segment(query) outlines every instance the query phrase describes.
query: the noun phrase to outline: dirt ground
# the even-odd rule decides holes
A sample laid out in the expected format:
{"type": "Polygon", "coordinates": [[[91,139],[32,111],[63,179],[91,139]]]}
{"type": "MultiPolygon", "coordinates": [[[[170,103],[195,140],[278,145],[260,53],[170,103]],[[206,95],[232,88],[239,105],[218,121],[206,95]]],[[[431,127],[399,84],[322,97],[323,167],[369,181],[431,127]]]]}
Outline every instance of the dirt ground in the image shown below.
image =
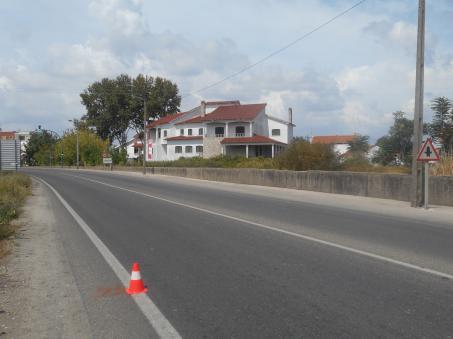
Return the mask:
{"type": "Polygon", "coordinates": [[[85,338],[90,337],[90,325],[86,317],[83,304],[63,249],[56,230],[58,225],[49,202],[42,194],[43,190],[42,184],[33,181],[33,195],[28,198],[20,218],[14,222],[19,226],[14,239],[8,243],[9,253],[0,260],[0,338],[85,338]]]}

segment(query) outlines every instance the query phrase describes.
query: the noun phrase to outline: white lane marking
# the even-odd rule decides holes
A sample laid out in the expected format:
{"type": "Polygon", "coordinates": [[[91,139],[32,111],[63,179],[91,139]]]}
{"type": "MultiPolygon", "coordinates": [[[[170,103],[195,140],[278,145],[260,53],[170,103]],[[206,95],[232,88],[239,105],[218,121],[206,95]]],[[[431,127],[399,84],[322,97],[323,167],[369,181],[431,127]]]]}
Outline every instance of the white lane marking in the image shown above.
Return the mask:
{"type": "MultiPolygon", "coordinates": [[[[117,276],[124,285],[124,286],[128,286],[129,282],[129,274],[125,268],[121,264],[112,253],[78,214],[72,208],[60,194],[49,184],[43,179],[35,177],[38,180],[45,184],[56,196],[71,215],[85,232],[117,276]]],[[[132,296],[131,296],[157,333],[162,338],[181,338],[180,334],[177,331],[170,323],[146,294],[137,294],[132,296]]]]}
{"type": "Polygon", "coordinates": [[[100,184],[113,188],[133,193],[165,202],[203,212],[209,214],[219,216],[228,219],[248,224],[269,230],[299,238],[320,244],[339,249],[364,256],[400,266],[445,278],[453,280],[453,275],[428,268],[394,259],[373,253],[361,250],[313,237],[285,230],[271,226],[232,216],[206,209],[183,203],[141,192],[106,183],[101,181],[87,178],[82,176],[68,175],[73,177],[100,184]]]}

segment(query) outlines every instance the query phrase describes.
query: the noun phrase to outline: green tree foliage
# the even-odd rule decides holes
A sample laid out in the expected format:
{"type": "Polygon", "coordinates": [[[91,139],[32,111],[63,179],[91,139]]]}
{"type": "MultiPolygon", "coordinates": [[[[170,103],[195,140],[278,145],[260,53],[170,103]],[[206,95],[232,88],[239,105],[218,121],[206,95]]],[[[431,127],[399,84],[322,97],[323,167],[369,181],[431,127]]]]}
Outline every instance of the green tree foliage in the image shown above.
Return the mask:
{"type": "Polygon", "coordinates": [[[309,170],[333,170],[338,168],[338,161],[335,153],[331,145],[319,144],[310,144],[307,140],[300,138],[293,139],[293,141],[283,153],[276,158],[277,167],[283,169],[302,171],[309,170]]]}
{"type": "Polygon", "coordinates": [[[442,145],[443,151],[452,154],[453,152],[453,104],[451,100],[446,97],[437,97],[431,101],[431,108],[434,114],[432,122],[429,127],[429,131],[434,140],[442,145]]]}
{"type": "Polygon", "coordinates": [[[103,139],[109,140],[110,145],[115,139],[121,145],[125,144],[127,140],[127,135],[129,128],[133,128],[138,134],[143,133],[144,104],[146,100],[148,118],[154,119],[178,112],[181,100],[181,98],[178,94],[178,89],[177,85],[166,79],[158,77],[155,78],[141,75],[139,75],[134,79],[124,73],[113,79],[105,78],[90,85],[81,95],[82,103],[86,109],[86,115],[82,118],[87,124],[96,126],[98,135],[103,139]]]}
{"type": "Polygon", "coordinates": [[[394,123],[391,127],[387,135],[378,139],[376,144],[379,146],[379,150],[376,155],[373,161],[384,165],[391,165],[404,164],[409,165],[411,161],[413,126],[413,120],[407,119],[404,112],[400,111],[394,113],[394,123]]]}
{"type": "Polygon", "coordinates": [[[369,149],[369,136],[357,134],[354,137],[348,144],[349,148],[349,151],[353,153],[353,157],[364,158],[369,149]]]}
{"type": "Polygon", "coordinates": [[[25,161],[29,166],[38,165],[49,165],[54,162],[53,153],[54,146],[58,139],[56,136],[49,131],[40,129],[35,131],[31,133],[30,138],[26,146],[25,153],[25,161]]]}
{"type": "Polygon", "coordinates": [[[110,153],[112,156],[112,160],[113,164],[118,165],[126,165],[127,161],[127,152],[125,148],[115,148],[111,147],[110,153]]]}
{"type": "MultiPolygon", "coordinates": [[[[82,165],[98,165],[102,164],[102,154],[108,150],[108,141],[104,141],[95,133],[86,129],[78,130],[79,138],[79,163],[82,165]]],[[[65,133],[61,140],[56,143],[54,156],[58,164],[63,164],[68,166],[72,166],[76,165],[77,131],[70,131],[65,133]]]]}

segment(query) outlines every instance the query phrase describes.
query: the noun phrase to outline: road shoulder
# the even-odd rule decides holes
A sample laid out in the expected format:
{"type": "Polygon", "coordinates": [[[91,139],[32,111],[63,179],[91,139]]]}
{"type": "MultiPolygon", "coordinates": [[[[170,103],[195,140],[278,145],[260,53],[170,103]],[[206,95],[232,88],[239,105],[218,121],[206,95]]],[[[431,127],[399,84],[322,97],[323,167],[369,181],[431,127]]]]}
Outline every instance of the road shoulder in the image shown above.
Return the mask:
{"type": "Polygon", "coordinates": [[[33,195],[29,197],[24,207],[22,217],[16,221],[20,226],[10,254],[0,262],[0,318],[0,335],[10,338],[91,338],[90,324],[87,318],[82,299],[70,267],[66,253],[58,237],[57,226],[57,221],[51,206],[45,194],[42,184],[33,179],[33,195]]]}

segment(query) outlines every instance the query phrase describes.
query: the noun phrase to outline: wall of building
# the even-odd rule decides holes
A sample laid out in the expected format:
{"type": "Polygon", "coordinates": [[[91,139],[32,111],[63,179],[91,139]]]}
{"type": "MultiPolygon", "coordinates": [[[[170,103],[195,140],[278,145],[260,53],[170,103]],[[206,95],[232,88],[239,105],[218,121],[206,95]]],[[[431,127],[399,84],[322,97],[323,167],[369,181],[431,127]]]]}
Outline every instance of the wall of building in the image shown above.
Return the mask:
{"type": "Polygon", "coordinates": [[[263,109],[256,117],[253,122],[253,133],[259,135],[268,136],[268,132],[269,128],[268,127],[269,120],[265,114],[265,110],[263,109]]]}
{"type": "Polygon", "coordinates": [[[200,140],[191,140],[173,141],[169,141],[167,145],[167,157],[165,157],[169,160],[176,160],[180,158],[181,157],[189,158],[190,157],[202,156],[202,154],[197,153],[196,150],[196,146],[203,146],[203,142],[200,138],[200,140]],[[176,153],[175,151],[175,147],[177,146],[181,146],[182,148],[182,153],[176,153]],[[192,146],[192,152],[187,154],[186,150],[186,146],[192,146]]]}
{"type": "Polygon", "coordinates": [[[288,125],[281,122],[270,119],[268,119],[268,136],[273,139],[281,142],[286,144],[290,142],[289,136],[288,133],[288,125]],[[272,135],[272,130],[274,129],[279,129],[280,131],[280,136],[272,135]]]}
{"type": "Polygon", "coordinates": [[[203,145],[204,149],[203,154],[203,158],[210,158],[222,154],[222,147],[220,143],[222,139],[223,138],[209,137],[209,136],[203,138],[203,145]]]}

